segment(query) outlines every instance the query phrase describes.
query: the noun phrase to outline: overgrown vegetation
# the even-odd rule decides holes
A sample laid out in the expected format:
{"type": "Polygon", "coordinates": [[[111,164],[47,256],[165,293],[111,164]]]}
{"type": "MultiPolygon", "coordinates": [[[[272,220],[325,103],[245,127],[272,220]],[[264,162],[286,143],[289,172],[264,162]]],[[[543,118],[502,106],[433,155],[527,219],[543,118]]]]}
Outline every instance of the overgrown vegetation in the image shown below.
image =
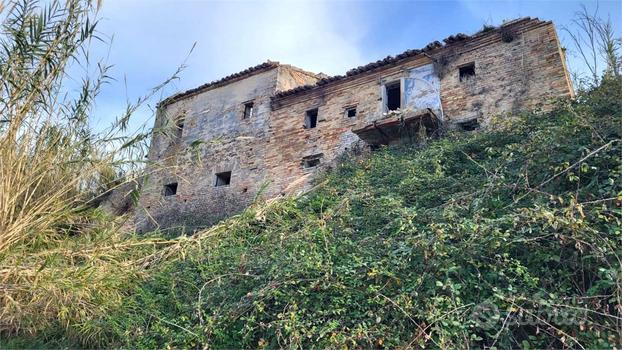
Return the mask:
{"type": "Polygon", "coordinates": [[[109,67],[102,63],[93,62],[88,53],[89,42],[96,40],[97,6],[89,1],[49,1],[43,6],[36,1],[24,0],[0,6],[3,20],[0,39],[0,281],[0,331],[3,337],[19,334],[35,333],[53,326],[63,327],[69,333],[75,330],[86,343],[98,339],[99,329],[89,329],[83,321],[102,318],[112,308],[122,304],[124,286],[140,275],[140,263],[156,246],[166,244],[162,240],[130,237],[117,230],[125,218],[110,218],[93,205],[100,196],[121,183],[125,173],[136,165],[136,146],[144,137],[125,134],[125,127],[130,114],[142,100],[128,107],[128,112],[101,134],[90,130],[88,119],[93,100],[109,78],[107,74],[109,67]],[[82,71],[86,74],[81,82],[78,77],[82,71]],[[67,75],[71,67],[74,76],[67,75]]]}
{"type": "Polygon", "coordinates": [[[553,113],[534,112],[500,120],[496,130],[482,133],[453,135],[421,147],[385,149],[368,158],[347,160],[325,176],[319,188],[300,198],[277,201],[265,206],[258,206],[199,235],[195,243],[184,248],[182,258],[160,263],[147,281],[136,288],[122,310],[107,320],[105,328],[116,331],[125,346],[152,348],[171,347],[249,348],[436,347],[607,348],[620,346],[622,282],[621,256],[622,150],[622,83],[611,79],[573,103],[561,102],[553,113]]]}
{"type": "Polygon", "coordinates": [[[107,78],[106,65],[98,65],[98,78],[84,80],[77,98],[62,100],[67,62],[83,62],[87,43],[94,36],[98,6],[76,0],[40,8],[35,1],[22,1],[9,8],[3,27],[0,57],[0,288],[0,344],[4,347],[48,347],[79,346],[143,348],[465,348],[609,348],[622,346],[622,230],[622,79],[611,71],[580,91],[576,101],[559,101],[551,112],[534,111],[498,117],[490,131],[450,134],[424,145],[382,149],[365,158],[348,158],[320,178],[316,188],[302,197],[258,203],[240,215],[192,237],[164,240],[154,236],[137,237],[118,230],[124,218],[113,219],[93,206],[100,194],[119,184],[123,175],[134,165],[133,146],[143,141],[146,134],[121,137],[128,119],[142,98],[104,134],[95,134],[88,128],[87,115],[94,97],[107,78]]]}

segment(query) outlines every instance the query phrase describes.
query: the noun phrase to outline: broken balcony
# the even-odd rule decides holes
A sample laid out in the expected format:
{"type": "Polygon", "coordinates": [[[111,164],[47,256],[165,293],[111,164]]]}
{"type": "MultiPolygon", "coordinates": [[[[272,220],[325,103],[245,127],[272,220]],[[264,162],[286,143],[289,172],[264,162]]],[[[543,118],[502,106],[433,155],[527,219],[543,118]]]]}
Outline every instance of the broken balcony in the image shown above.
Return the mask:
{"type": "Polygon", "coordinates": [[[400,111],[396,113],[391,112],[385,116],[363,126],[355,126],[352,131],[368,144],[373,146],[378,145],[386,145],[404,142],[418,142],[423,132],[427,136],[433,136],[440,126],[441,122],[437,115],[431,109],[427,108],[419,111],[400,111]]]}

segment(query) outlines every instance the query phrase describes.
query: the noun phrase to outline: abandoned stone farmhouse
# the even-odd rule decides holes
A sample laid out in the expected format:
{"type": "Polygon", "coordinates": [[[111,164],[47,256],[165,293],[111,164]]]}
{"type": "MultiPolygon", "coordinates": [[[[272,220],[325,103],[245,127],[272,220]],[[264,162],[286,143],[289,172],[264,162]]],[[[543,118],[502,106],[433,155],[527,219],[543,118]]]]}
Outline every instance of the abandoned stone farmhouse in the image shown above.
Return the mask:
{"type": "Polygon", "coordinates": [[[160,102],[148,157],[149,161],[136,218],[139,231],[185,227],[185,230],[203,227],[241,211],[257,199],[297,193],[310,187],[314,173],[333,164],[343,154],[354,149],[372,149],[380,145],[407,141],[424,134],[432,135],[439,127],[469,131],[486,125],[491,117],[540,105],[545,109],[553,98],[574,96],[564,58],[553,23],[528,17],[504,23],[498,27],[487,27],[473,35],[458,34],[429,44],[421,49],[410,50],[351,70],[344,75],[330,77],[313,73],[285,64],[270,61],[218,80],[172,96],[160,102]]]}

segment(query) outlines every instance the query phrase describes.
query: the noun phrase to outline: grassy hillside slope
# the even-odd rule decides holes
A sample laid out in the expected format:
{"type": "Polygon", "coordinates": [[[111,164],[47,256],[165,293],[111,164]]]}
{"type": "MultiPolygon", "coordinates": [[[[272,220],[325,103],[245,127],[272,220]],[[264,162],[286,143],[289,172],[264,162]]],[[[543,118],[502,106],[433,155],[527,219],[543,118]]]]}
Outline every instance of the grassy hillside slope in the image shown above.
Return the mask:
{"type": "MultiPolygon", "coordinates": [[[[612,24],[582,10],[573,21],[579,39],[584,34],[596,40],[590,49],[575,41],[581,53],[600,55],[608,62],[601,86],[580,94],[576,102],[560,102],[553,112],[500,117],[490,132],[452,134],[419,147],[384,149],[365,158],[344,159],[339,166],[318,179],[317,189],[301,197],[258,203],[240,215],[192,237],[163,237],[158,231],[146,236],[124,232],[123,223],[133,217],[114,217],[98,207],[110,192],[126,185],[128,180],[140,176],[149,134],[176,134],[174,122],[148,130],[129,131],[133,116],[183,71],[183,66],[162,83],[134,101],[103,131],[91,129],[96,98],[111,78],[111,67],[89,50],[93,39],[106,39],[98,29],[101,1],[79,0],[20,0],[1,3],[0,74],[0,349],[9,348],[409,348],[603,348],[622,347],[622,282],[620,222],[622,218],[622,83],[620,79],[619,43],[612,24]]],[[[600,82],[594,60],[591,81],[600,82]]]]}
{"type": "MultiPolygon", "coordinates": [[[[71,338],[95,346],[138,348],[411,348],[518,347],[522,348],[599,347],[620,346],[622,283],[622,235],[620,231],[622,193],[622,81],[609,81],[571,103],[561,101],[553,112],[534,112],[499,118],[493,131],[451,134],[422,146],[383,149],[365,158],[346,159],[336,168],[320,177],[316,189],[299,198],[282,199],[255,205],[244,213],[206,231],[150,254],[143,264],[144,272],[117,286],[124,298],[106,311],[107,316],[91,318],[39,332],[37,346],[65,344],[71,338]]],[[[32,345],[32,339],[12,340],[14,346],[32,345]]]]}
{"type": "Polygon", "coordinates": [[[168,345],[179,347],[241,348],[412,347],[450,348],[461,347],[620,347],[622,282],[621,255],[622,93],[621,81],[609,81],[571,104],[563,102],[551,113],[530,112],[520,116],[500,118],[495,131],[452,135],[423,146],[382,150],[365,159],[349,159],[324,176],[316,189],[303,197],[259,205],[201,234],[194,244],[183,247],[183,258],[161,263],[150,278],[134,291],[125,308],[104,322],[111,336],[127,346],[161,347],[168,345]]]}

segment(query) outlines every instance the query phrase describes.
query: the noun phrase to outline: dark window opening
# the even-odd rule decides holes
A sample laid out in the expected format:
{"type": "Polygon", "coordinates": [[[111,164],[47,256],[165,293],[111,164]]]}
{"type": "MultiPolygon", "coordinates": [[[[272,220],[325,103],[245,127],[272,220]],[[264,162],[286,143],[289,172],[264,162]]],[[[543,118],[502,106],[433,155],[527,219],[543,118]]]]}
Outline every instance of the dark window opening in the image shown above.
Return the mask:
{"type": "Polygon", "coordinates": [[[470,63],[470,64],[463,66],[459,68],[459,77],[461,82],[467,81],[472,78],[475,77],[475,67],[474,63],[470,63]]]}
{"type": "Polygon", "coordinates": [[[387,110],[389,111],[396,110],[401,108],[401,85],[400,80],[396,82],[392,83],[385,86],[387,100],[386,101],[387,110]]]}
{"type": "Polygon", "coordinates": [[[215,187],[226,186],[230,185],[231,177],[231,171],[227,171],[229,172],[225,172],[217,173],[216,176],[215,187]]]}
{"type": "Polygon", "coordinates": [[[318,166],[320,163],[320,159],[318,158],[314,158],[316,159],[309,159],[304,161],[304,167],[306,168],[310,168],[318,166]]]}
{"type": "Polygon", "coordinates": [[[309,110],[306,112],[305,119],[305,126],[304,124],[305,129],[315,128],[317,126],[318,110],[316,107],[315,109],[309,110]]]}
{"type": "Polygon", "coordinates": [[[254,103],[252,102],[248,102],[244,104],[244,113],[243,117],[244,119],[252,117],[253,115],[254,109],[253,111],[254,105],[254,103]]]}
{"type": "Polygon", "coordinates": [[[356,117],[357,111],[356,107],[350,107],[346,109],[346,115],[348,118],[352,118],[356,117]]]}
{"type": "Polygon", "coordinates": [[[317,154],[309,156],[303,158],[302,161],[303,166],[305,169],[317,167],[319,165],[320,165],[323,154],[317,154]]]}
{"type": "Polygon", "coordinates": [[[176,195],[178,186],[178,183],[172,183],[164,185],[164,196],[171,196],[176,195]]]}
{"type": "Polygon", "coordinates": [[[184,119],[185,118],[182,117],[178,118],[175,124],[176,128],[175,129],[175,135],[177,139],[181,139],[182,137],[184,125],[184,119]]]}
{"type": "Polygon", "coordinates": [[[459,127],[464,131],[473,131],[479,128],[480,125],[477,119],[477,118],[458,123],[459,127]]]}

